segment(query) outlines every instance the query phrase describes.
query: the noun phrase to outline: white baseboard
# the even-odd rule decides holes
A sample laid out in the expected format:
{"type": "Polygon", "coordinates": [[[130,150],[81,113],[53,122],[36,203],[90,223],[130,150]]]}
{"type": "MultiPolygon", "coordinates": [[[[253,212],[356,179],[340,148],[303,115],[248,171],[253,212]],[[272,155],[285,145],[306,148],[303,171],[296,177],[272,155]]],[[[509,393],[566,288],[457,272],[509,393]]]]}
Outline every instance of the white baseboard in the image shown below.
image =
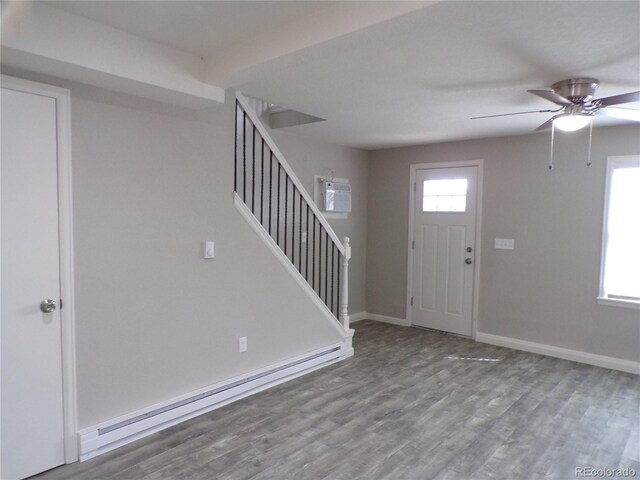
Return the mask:
{"type": "Polygon", "coordinates": [[[360,312],[350,315],[350,323],[351,323],[367,319],[376,321],[386,323],[402,326],[412,326],[406,319],[377,314],[371,313],[364,311],[365,312],[360,312]]]}
{"type": "Polygon", "coordinates": [[[408,320],[403,318],[399,318],[383,315],[378,314],[368,313],[368,318],[376,321],[381,322],[388,323],[401,326],[411,326],[408,320]]]}
{"type": "Polygon", "coordinates": [[[345,342],[336,344],[236,377],[161,403],[157,404],[82,430],[78,432],[80,461],[87,460],[177,424],[290,380],[345,359],[353,355],[350,336],[345,342]]]}
{"type": "Polygon", "coordinates": [[[355,313],[349,315],[349,322],[352,323],[368,319],[368,315],[366,311],[363,311],[355,313]]]}
{"type": "Polygon", "coordinates": [[[476,333],[476,341],[489,344],[545,355],[558,358],[587,364],[636,374],[640,374],[640,362],[633,361],[579,351],[543,344],[513,338],[478,332],[476,333]]]}

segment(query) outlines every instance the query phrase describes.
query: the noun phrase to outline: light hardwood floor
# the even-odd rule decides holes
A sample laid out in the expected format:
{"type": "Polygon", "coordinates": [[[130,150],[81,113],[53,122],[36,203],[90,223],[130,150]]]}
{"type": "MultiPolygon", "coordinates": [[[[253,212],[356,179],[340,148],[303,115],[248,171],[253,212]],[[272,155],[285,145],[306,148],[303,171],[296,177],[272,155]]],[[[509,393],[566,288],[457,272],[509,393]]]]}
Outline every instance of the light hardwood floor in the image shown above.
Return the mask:
{"type": "Polygon", "coordinates": [[[640,479],[640,376],[482,344],[454,336],[412,328],[362,321],[355,324],[355,357],[245,399],[89,461],[60,467],[33,478],[45,480],[68,479],[88,480],[165,479],[204,480],[269,479],[340,480],[357,479],[428,480],[505,479],[576,479],[576,467],[633,468],[640,479]]]}

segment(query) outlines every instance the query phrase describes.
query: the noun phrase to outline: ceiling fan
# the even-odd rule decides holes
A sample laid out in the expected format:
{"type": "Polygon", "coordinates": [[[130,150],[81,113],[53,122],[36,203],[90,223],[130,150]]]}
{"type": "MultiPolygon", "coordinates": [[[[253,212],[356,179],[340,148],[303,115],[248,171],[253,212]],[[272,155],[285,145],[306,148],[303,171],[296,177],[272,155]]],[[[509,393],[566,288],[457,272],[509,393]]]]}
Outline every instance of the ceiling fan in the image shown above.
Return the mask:
{"type": "Polygon", "coordinates": [[[595,91],[599,85],[599,80],[592,78],[576,78],[557,82],[552,85],[550,90],[528,90],[528,92],[543,98],[561,107],[557,109],[538,110],[476,117],[471,119],[489,118],[532,113],[556,113],[554,116],[539,126],[535,131],[541,131],[553,127],[566,131],[576,131],[590,124],[594,116],[605,116],[640,122],[640,110],[632,109],[618,108],[614,106],[640,101],[640,91],[631,92],[597,99],[594,98],[595,91]]]}

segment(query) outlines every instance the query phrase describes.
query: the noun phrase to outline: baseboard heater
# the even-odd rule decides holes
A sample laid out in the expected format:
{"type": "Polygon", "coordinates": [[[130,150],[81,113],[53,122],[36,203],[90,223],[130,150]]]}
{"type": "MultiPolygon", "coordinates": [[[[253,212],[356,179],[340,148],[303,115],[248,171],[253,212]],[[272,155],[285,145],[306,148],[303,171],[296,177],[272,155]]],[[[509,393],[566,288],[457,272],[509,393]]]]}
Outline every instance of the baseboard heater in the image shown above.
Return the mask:
{"type": "Polygon", "coordinates": [[[216,384],[183,397],[136,412],[83,430],[79,432],[80,461],[84,461],[179,423],[305,374],[341,360],[346,357],[341,345],[334,345],[282,363],[216,384]]]}

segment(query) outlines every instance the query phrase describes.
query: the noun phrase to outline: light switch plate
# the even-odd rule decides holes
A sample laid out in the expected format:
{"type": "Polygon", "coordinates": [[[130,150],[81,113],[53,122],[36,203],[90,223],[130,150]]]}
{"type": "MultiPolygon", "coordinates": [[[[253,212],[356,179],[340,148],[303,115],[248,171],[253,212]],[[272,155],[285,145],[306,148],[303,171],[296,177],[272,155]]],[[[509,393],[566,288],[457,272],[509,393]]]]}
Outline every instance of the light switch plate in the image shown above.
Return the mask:
{"type": "Polygon", "coordinates": [[[494,241],[494,249],[514,250],[514,239],[509,239],[495,238],[494,241]]]}
{"type": "Polygon", "coordinates": [[[215,254],[215,246],[213,241],[207,241],[203,242],[203,258],[208,259],[214,258],[215,254]]]}

